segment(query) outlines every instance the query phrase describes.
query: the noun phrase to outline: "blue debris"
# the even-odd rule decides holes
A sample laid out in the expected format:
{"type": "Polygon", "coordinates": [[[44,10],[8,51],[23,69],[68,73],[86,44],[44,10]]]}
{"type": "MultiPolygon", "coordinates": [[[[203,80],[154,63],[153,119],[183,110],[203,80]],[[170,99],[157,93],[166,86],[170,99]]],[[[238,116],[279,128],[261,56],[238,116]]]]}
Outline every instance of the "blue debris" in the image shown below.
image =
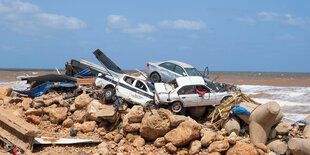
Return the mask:
{"type": "Polygon", "coordinates": [[[90,70],[87,68],[85,69],[80,72],[75,74],[74,77],[81,76],[91,76],[92,75],[90,70]]]}
{"type": "Polygon", "coordinates": [[[304,120],[299,120],[295,122],[290,125],[293,126],[293,127],[297,125],[299,123],[310,124],[310,123],[304,120]]]}
{"type": "Polygon", "coordinates": [[[250,112],[248,111],[246,111],[248,110],[243,107],[238,106],[234,106],[231,110],[233,115],[250,115],[250,112]]]}

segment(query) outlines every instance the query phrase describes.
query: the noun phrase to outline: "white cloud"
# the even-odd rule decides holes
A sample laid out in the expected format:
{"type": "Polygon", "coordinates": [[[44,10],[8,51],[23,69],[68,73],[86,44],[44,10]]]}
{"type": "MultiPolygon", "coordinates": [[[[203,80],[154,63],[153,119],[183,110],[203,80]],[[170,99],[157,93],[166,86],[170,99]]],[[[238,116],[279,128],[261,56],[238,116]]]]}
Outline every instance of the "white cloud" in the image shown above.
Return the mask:
{"type": "Polygon", "coordinates": [[[250,24],[255,24],[256,22],[256,20],[252,18],[241,18],[239,17],[235,19],[236,21],[241,22],[242,22],[250,24]]]}
{"type": "Polygon", "coordinates": [[[275,37],[276,39],[281,40],[285,40],[289,41],[290,40],[294,40],[295,38],[293,35],[289,34],[281,34],[283,35],[279,35],[275,37]]]}
{"type": "Polygon", "coordinates": [[[262,21],[277,22],[279,22],[285,24],[299,26],[304,26],[306,21],[303,18],[299,17],[295,17],[292,15],[288,13],[284,14],[280,14],[273,12],[266,12],[262,11],[262,12],[257,13],[258,18],[262,21]]]}
{"type": "Polygon", "coordinates": [[[169,20],[165,20],[158,23],[159,26],[163,28],[178,29],[196,30],[198,30],[206,28],[208,26],[202,21],[191,21],[179,19],[180,20],[175,20],[173,21],[169,20]]]}
{"type": "Polygon", "coordinates": [[[108,25],[108,27],[113,28],[125,28],[129,26],[130,25],[128,19],[123,16],[117,15],[108,15],[107,19],[108,25]]]}
{"type": "Polygon", "coordinates": [[[261,20],[266,21],[274,21],[278,20],[278,19],[280,15],[276,14],[278,13],[270,12],[266,12],[262,11],[262,12],[257,13],[258,16],[261,20]]]}
{"type": "Polygon", "coordinates": [[[155,27],[148,24],[138,24],[136,28],[127,28],[123,30],[124,32],[129,33],[147,33],[155,31],[155,27]]]}
{"type": "Polygon", "coordinates": [[[48,13],[43,12],[39,6],[29,3],[18,0],[0,0],[0,25],[2,25],[6,28],[19,33],[28,34],[32,34],[37,33],[44,30],[51,29],[67,29],[71,30],[84,28],[86,25],[84,22],[77,18],[73,17],[68,17],[61,15],[54,14],[48,13]]]}

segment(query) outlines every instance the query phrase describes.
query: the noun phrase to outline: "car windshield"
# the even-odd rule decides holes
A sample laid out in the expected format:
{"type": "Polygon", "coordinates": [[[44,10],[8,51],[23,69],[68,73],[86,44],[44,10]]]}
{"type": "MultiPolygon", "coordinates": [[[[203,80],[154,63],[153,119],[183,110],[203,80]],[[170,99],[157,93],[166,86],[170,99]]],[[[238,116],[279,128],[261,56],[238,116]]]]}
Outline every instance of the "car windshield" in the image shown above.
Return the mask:
{"type": "Polygon", "coordinates": [[[189,76],[202,76],[202,74],[195,68],[185,68],[186,71],[189,76]]]}
{"type": "Polygon", "coordinates": [[[154,90],[154,86],[151,84],[147,82],[146,83],[146,84],[150,91],[153,92],[154,90]]]}
{"type": "Polygon", "coordinates": [[[217,92],[217,88],[215,84],[216,83],[214,83],[211,81],[206,81],[206,85],[213,90],[217,92]]]}

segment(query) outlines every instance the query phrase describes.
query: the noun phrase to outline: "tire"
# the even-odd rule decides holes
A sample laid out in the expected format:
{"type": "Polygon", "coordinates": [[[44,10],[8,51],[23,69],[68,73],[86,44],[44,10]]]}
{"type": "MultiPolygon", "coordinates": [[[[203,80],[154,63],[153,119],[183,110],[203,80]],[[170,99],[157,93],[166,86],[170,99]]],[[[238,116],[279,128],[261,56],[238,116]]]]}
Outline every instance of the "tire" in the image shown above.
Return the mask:
{"type": "Polygon", "coordinates": [[[150,76],[150,78],[152,83],[156,83],[161,81],[161,77],[157,72],[153,72],[150,76]]]}
{"type": "Polygon", "coordinates": [[[104,89],[103,94],[106,99],[106,101],[110,102],[111,100],[112,102],[112,99],[115,94],[115,90],[114,89],[110,87],[111,88],[108,88],[104,89]]]}
{"type": "Polygon", "coordinates": [[[179,114],[183,114],[181,115],[185,114],[185,109],[182,103],[178,101],[174,102],[170,105],[170,110],[174,113],[179,114]]]}

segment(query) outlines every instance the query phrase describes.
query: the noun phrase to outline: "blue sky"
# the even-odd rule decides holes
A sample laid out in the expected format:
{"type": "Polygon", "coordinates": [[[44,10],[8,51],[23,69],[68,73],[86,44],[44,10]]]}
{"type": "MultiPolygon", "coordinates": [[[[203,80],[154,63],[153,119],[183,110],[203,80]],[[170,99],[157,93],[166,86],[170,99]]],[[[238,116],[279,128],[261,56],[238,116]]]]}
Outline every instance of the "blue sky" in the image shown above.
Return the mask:
{"type": "Polygon", "coordinates": [[[309,9],[310,1],[267,0],[251,1],[238,0],[230,1],[214,1],[204,0],[198,1],[168,0],[144,1],[140,0],[122,1],[115,0],[111,1],[95,0],[90,1],[70,0],[55,0],[51,1],[33,0],[0,0],[0,68],[64,68],[65,62],[74,59],[78,60],[82,58],[99,63],[91,52],[99,48],[123,69],[144,69],[148,61],[179,60],[193,65],[200,70],[207,66],[214,71],[252,71],[287,72],[310,72],[310,13],[309,9]]]}

